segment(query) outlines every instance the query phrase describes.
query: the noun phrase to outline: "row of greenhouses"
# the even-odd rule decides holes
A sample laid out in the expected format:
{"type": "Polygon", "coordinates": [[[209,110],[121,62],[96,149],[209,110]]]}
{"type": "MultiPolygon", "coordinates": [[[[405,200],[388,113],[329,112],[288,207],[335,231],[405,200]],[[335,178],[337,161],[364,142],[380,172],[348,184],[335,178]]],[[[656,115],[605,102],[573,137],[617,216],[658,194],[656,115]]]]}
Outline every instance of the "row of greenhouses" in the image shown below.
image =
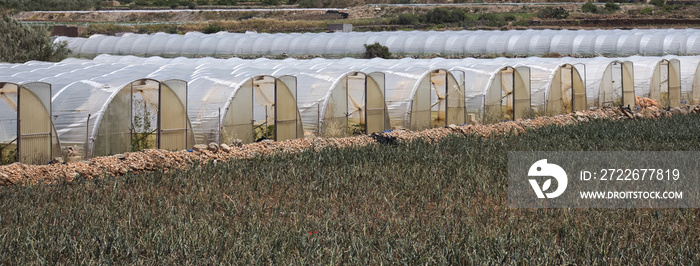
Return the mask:
{"type": "Polygon", "coordinates": [[[438,54],[443,56],[458,57],[473,56],[477,57],[509,55],[516,56],[541,56],[551,54],[586,56],[623,56],[642,55],[646,56],[679,55],[700,55],[700,29],[637,29],[623,30],[519,30],[497,31],[424,31],[369,32],[298,33],[237,33],[221,32],[214,34],[206,34],[198,32],[189,32],[183,35],[162,33],[150,34],[138,34],[128,33],[118,36],[94,35],[88,38],[60,37],[55,41],[65,41],[76,57],[91,58],[101,54],[174,57],[244,57],[266,55],[279,55],[300,56],[317,55],[336,58],[361,56],[365,51],[364,45],[379,43],[389,48],[390,52],[401,55],[430,56],[438,54]]]}
{"type": "Polygon", "coordinates": [[[248,143],[263,139],[283,140],[301,138],[308,134],[337,137],[378,132],[399,128],[418,130],[455,124],[496,122],[540,115],[552,115],[605,106],[635,106],[635,95],[657,99],[667,107],[700,103],[697,74],[700,57],[686,56],[607,58],[582,58],[412,59],[323,59],[301,60],[186,58],[173,58],[100,55],[93,59],[67,59],[59,63],[31,62],[20,64],[0,64],[0,151],[5,161],[14,158],[30,163],[45,163],[70,146],[81,157],[103,156],[150,148],[177,150],[190,148],[195,144],[243,142],[248,143]]]}

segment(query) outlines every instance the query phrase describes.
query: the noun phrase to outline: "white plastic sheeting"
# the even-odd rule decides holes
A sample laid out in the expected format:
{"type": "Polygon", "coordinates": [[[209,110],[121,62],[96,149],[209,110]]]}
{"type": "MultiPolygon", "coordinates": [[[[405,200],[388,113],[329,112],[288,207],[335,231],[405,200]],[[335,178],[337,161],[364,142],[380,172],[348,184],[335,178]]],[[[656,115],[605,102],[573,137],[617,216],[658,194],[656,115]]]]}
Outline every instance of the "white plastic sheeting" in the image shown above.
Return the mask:
{"type": "Polygon", "coordinates": [[[539,56],[551,53],[570,55],[593,56],[597,55],[612,56],[626,56],[637,55],[658,56],[670,54],[681,55],[700,55],[700,29],[641,29],[617,30],[519,30],[497,31],[419,31],[327,33],[234,33],[222,32],[215,34],[205,34],[197,32],[190,32],[183,35],[160,33],[149,35],[128,33],[118,37],[114,36],[96,35],[86,38],[59,37],[55,41],[66,41],[76,57],[92,58],[100,54],[176,57],[201,57],[205,56],[220,57],[267,55],[320,55],[328,57],[356,56],[364,53],[365,49],[363,45],[377,42],[388,47],[392,53],[408,55],[490,56],[510,55],[527,56],[539,56]]]}
{"type": "MultiPolygon", "coordinates": [[[[53,114],[53,120],[62,146],[76,146],[86,156],[92,155],[96,139],[100,133],[108,135],[107,139],[117,138],[111,130],[118,126],[120,131],[129,131],[129,120],[123,121],[117,121],[109,114],[105,119],[105,112],[120,94],[124,90],[135,81],[145,78],[143,74],[149,72],[147,66],[139,65],[107,64],[84,60],[68,59],[58,63],[29,62],[24,64],[11,65],[7,64],[0,65],[0,80],[17,81],[39,81],[48,83],[53,86],[51,99],[53,114]]],[[[123,145],[107,145],[106,150],[101,147],[97,155],[118,153],[110,150],[118,150],[130,147],[130,142],[123,145]]],[[[138,98],[145,98],[151,102],[159,102],[158,92],[145,88],[138,98]]],[[[122,116],[124,112],[131,117],[131,111],[121,110],[112,115],[122,116]]],[[[157,118],[150,116],[147,120],[155,126],[157,118]]],[[[129,89],[126,99],[131,99],[131,90],[129,89]]],[[[159,66],[154,66],[151,71],[155,71],[159,66]]],[[[150,82],[143,80],[144,85],[150,82]]],[[[154,88],[161,88],[158,84],[154,88]]]]}
{"type": "MultiPolygon", "coordinates": [[[[264,59],[248,60],[236,58],[226,59],[203,58],[199,59],[178,58],[168,59],[156,57],[112,56],[104,55],[91,60],[67,59],[60,63],[29,62],[24,64],[0,64],[0,79],[12,82],[31,81],[44,81],[54,85],[54,111],[56,125],[65,145],[81,145],[85,140],[87,114],[97,114],[115,90],[138,78],[167,79],[181,79],[189,82],[188,115],[195,127],[198,144],[218,140],[217,131],[225,121],[222,115],[229,106],[236,105],[234,97],[241,86],[262,75],[274,77],[295,77],[297,104],[306,130],[319,133],[326,119],[326,111],[337,88],[347,86],[347,77],[359,74],[382,73],[385,86],[385,99],[392,127],[412,128],[416,125],[414,105],[419,96],[429,100],[430,118],[439,117],[446,96],[462,97],[468,113],[483,114],[491,93],[495,92],[493,99],[501,98],[504,102],[501,108],[507,108],[507,98],[510,88],[498,93],[504,82],[503,70],[520,69],[522,85],[530,91],[530,106],[532,111],[544,113],[569,111],[564,107],[566,85],[571,86],[575,83],[586,84],[584,93],[572,94],[568,100],[584,97],[583,107],[599,106],[605,102],[600,100],[602,84],[609,81],[614,88],[624,74],[606,80],[606,70],[611,64],[629,62],[633,63],[634,90],[636,95],[648,97],[654,86],[681,84],[682,99],[691,100],[697,79],[699,56],[687,56],[604,58],[551,58],[441,59],[403,59],[397,60],[373,59],[324,59],[302,60],[293,59],[277,60],[264,59]],[[575,75],[569,74],[570,81],[561,81],[563,69],[577,72],[582,79],[575,81],[575,75]],[[554,100],[563,104],[550,111],[547,103],[552,94],[563,99],[554,100]],[[672,66],[683,79],[671,81],[678,75],[669,70],[672,66]],[[659,65],[666,67],[666,72],[658,73],[659,65]],[[452,87],[462,87],[451,92],[452,87]],[[554,87],[560,92],[553,94],[554,87]]],[[[267,121],[265,109],[255,109],[255,121],[267,121]]],[[[348,116],[354,111],[350,98],[346,99],[348,116]]],[[[93,117],[90,125],[95,128],[93,117]]],[[[659,89],[658,98],[664,92],[659,89]]],[[[624,82],[629,84],[630,76],[624,82]]],[[[352,96],[359,99],[364,96],[352,96]]]]}

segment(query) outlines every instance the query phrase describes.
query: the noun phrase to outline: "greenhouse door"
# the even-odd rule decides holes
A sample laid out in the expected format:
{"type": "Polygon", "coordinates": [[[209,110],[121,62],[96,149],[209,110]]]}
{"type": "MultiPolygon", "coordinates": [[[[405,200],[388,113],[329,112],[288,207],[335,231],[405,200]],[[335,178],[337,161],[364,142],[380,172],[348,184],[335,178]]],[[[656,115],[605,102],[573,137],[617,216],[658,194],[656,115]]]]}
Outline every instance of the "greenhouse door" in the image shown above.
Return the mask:
{"type": "Polygon", "coordinates": [[[366,111],[365,114],[366,128],[365,133],[368,134],[377,132],[381,132],[390,128],[389,121],[387,120],[385,104],[385,74],[376,72],[374,73],[367,74],[365,82],[366,82],[365,89],[365,107],[366,111]]]}
{"type": "Polygon", "coordinates": [[[580,75],[574,66],[569,64],[566,64],[561,71],[562,75],[561,79],[562,83],[562,95],[564,106],[563,111],[567,113],[584,110],[586,109],[586,103],[585,86],[580,75]]]}
{"type": "Polygon", "coordinates": [[[18,87],[19,88],[18,95],[18,130],[19,162],[27,164],[47,164],[51,159],[52,154],[51,117],[51,105],[50,101],[51,95],[51,85],[44,83],[29,83],[18,87]]]}
{"type": "Polygon", "coordinates": [[[680,63],[677,59],[667,60],[664,59],[658,63],[652,79],[652,87],[650,91],[649,97],[653,99],[658,99],[663,107],[679,107],[680,105],[681,92],[680,87],[680,63]]]}
{"type": "MultiPolygon", "coordinates": [[[[159,137],[160,109],[159,105],[161,84],[158,80],[143,79],[131,82],[131,112],[132,116],[131,139],[131,151],[139,151],[145,149],[159,148],[159,137]]],[[[97,152],[92,155],[98,156],[121,153],[126,151],[122,148],[115,147],[116,142],[109,146],[110,151],[104,152],[97,152]]],[[[120,110],[114,110],[116,113],[120,110]]]]}
{"type": "Polygon", "coordinates": [[[515,98],[513,94],[514,90],[514,82],[515,78],[514,75],[515,69],[509,67],[501,71],[500,75],[501,91],[501,110],[502,116],[500,120],[505,119],[509,120],[513,120],[515,115],[515,111],[514,107],[515,103],[515,98]]]}
{"type": "Polygon", "coordinates": [[[159,118],[158,125],[159,123],[158,145],[159,149],[172,150],[183,150],[187,148],[187,82],[180,80],[169,80],[162,83],[159,92],[159,118]]]}
{"type": "Polygon", "coordinates": [[[297,138],[303,136],[303,132],[299,132],[299,125],[301,122],[298,117],[296,98],[297,89],[296,88],[296,78],[292,76],[283,76],[275,80],[275,140],[280,141],[297,138]]]}
{"type": "Polygon", "coordinates": [[[221,143],[231,143],[234,139],[239,139],[244,143],[252,143],[254,140],[254,121],[253,111],[254,113],[253,83],[251,79],[237,90],[226,111],[224,111],[225,115],[220,127],[221,143]]]}
{"type": "Polygon", "coordinates": [[[526,67],[516,67],[513,76],[513,120],[523,118],[530,117],[531,109],[531,97],[530,68],[526,67]]]}
{"type": "Polygon", "coordinates": [[[448,125],[447,116],[448,105],[447,96],[449,83],[446,71],[441,70],[437,70],[430,73],[430,88],[432,91],[430,98],[431,103],[430,110],[431,110],[430,115],[431,127],[442,127],[448,125]]]}

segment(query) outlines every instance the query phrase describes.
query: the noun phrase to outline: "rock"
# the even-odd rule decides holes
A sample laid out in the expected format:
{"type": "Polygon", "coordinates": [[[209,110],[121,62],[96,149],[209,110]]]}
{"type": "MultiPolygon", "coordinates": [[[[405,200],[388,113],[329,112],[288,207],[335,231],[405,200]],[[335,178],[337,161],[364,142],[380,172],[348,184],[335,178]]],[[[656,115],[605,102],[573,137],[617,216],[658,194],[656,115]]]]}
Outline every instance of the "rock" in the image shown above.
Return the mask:
{"type": "Polygon", "coordinates": [[[459,127],[454,124],[451,124],[446,127],[453,130],[459,130],[459,127]]]}
{"type": "Polygon", "coordinates": [[[51,164],[61,164],[65,163],[63,159],[63,157],[54,157],[52,161],[51,160],[51,164]]]}
{"type": "Polygon", "coordinates": [[[199,144],[195,145],[193,147],[194,152],[195,151],[202,151],[207,149],[208,147],[207,145],[199,144]]]}
{"type": "Polygon", "coordinates": [[[83,158],[80,156],[71,156],[67,158],[66,163],[78,162],[82,160],[83,158]]]}
{"type": "Polygon", "coordinates": [[[635,118],[639,119],[644,118],[644,115],[641,113],[636,113],[635,116],[635,118]]]}
{"type": "Polygon", "coordinates": [[[117,154],[113,156],[120,160],[124,160],[128,157],[124,154],[117,154]]]}
{"type": "Polygon", "coordinates": [[[682,115],[686,115],[689,114],[689,110],[685,108],[681,108],[681,113],[682,115]]]}
{"type": "Polygon", "coordinates": [[[232,148],[228,145],[224,143],[225,144],[221,144],[220,147],[220,149],[225,152],[230,152],[232,148]]]}
{"type": "Polygon", "coordinates": [[[583,112],[581,111],[577,111],[576,110],[575,115],[581,117],[585,116],[587,115],[583,112]]]}
{"type": "Polygon", "coordinates": [[[266,139],[262,140],[258,143],[266,143],[264,144],[274,143],[274,140],[270,139],[266,139]]]}
{"type": "Polygon", "coordinates": [[[236,139],[232,141],[231,146],[232,147],[237,147],[239,148],[243,146],[243,141],[240,139],[236,139]]]}
{"type": "Polygon", "coordinates": [[[212,152],[217,152],[219,149],[219,145],[215,143],[214,144],[213,142],[208,144],[207,149],[212,152]]]}
{"type": "Polygon", "coordinates": [[[681,108],[677,107],[674,107],[670,109],[671,114],[674,115],[678,115],[682,114],[681,108]]]}
{"type": "Polygon", "coordinates": [[[79,176],[79,173],[73,172],[68,175],[71,179],[73,179],[79,176]]]}

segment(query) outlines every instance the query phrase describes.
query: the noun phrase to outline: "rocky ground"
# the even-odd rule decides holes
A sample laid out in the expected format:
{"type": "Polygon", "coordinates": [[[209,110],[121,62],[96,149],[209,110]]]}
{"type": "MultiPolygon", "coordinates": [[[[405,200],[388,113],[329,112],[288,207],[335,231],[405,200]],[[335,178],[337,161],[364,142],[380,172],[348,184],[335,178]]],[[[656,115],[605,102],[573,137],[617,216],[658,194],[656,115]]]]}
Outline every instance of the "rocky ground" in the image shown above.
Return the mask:
{"type": "Polygon", "coordinates": [[[658,102],[645,98],[637,99],[637,103],[641,108],[639,112],[622,108],[606,108],[548,117],[540,117],[529,119],[521,119],[486,125],[453,125],[443,128],[436,128],[420,131],[396,130],[384,133],[343,138],[315,138],[297,139],[279,142],[267,141],[245,145],[239,143],[223,144],[197,145],[191,152],[186,150],[173,152],[152,149],[136,152],[96,158],[85,161],[44,165],[29,165],[17,163],[0,167],[0,185],[26,185],[42,183],[70,182],[79,175],[89,179],[109,176],[119,176],[129,173],[144,173],[154,171],[171,171],[175,169],[186,169],[192,165],[270,155],[280,153],[292,153],[329,147],[348,147],[374,145],[387,145],[419,139],[430,141],[437,141],[450,135],[478,135],[486,137],[503,134],[524,134],[527,130],[550,125],[563,125],[584,123],[594,119],[608,119],[612,120],[629,119],[652,119],[664,116],[691,114],[700,113],[700,106],[687,106],[668,110],[661,109],[658,102]]]}

